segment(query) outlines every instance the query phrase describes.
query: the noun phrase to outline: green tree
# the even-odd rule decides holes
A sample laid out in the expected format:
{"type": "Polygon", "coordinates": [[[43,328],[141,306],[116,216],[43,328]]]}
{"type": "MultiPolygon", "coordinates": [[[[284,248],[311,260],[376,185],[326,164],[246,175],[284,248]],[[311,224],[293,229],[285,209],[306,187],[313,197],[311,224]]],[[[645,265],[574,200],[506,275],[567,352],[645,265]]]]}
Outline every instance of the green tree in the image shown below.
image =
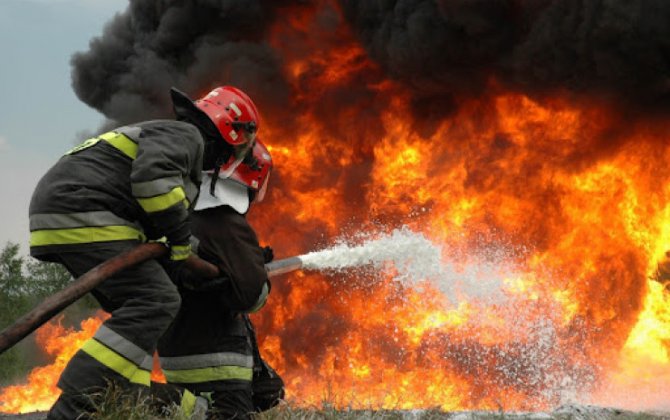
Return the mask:
{"type": "MultiPolygon", "coordinates": [[[[19,245],[11,243],[7,243],[0,253],[0,329],[4,329],[32,309],[45,298],[64,288],[73,279],[61,264],[43,262],[19,255],[19,245]]],[[[39,351],[31,339],[26,339],[0,355],[0,385],[6,385],[25,375],[34,366],[34,357],[39,351]]],[[[90,314],[91,310],[95,305],[91,298],[87,298],[73,305],[66,313],[66,318],[76,318],[80,319],[90,314]]]]}
{"type": "MultiPolygon", "coordinates": [[[[17,244],[8,243],[0,254],[0,328],[4,329],[29,307],[27,290],[24,286],[23,268],[24,260],[19,255],[19,248],[17,244]]],[[[6,382],[25,372],[27,368],[27,362],[24,353],[21,348],[15,346],[0,355],[0,382],[6,382]]]]}
{"type": "MultiPolygon", "coordinates": [[[[0,330],[4,329],[32,309],[45,298],[64,288],[72,281],[72,277],[61,264],[44,262],[20,255],[18,245],[8,242],[0,253],[0,330]]],[[[36,364],[36,355],[42,354],[31,338],[23,340],[12,348],[0,355],[0,387],[9,384],[24,376],[36,364]]],[[[64,311],[63,323],[71,325],[77,323],[82,319],[89,317],[99,306],[91,296],[87,295],[64,311]]]]}
{"type": "Polygon", "coordinates": [[[57,292],[63,289],[66,285],[72,281],[72,277],[66,269],[61,264],[44,262],[35,260],[31,261],[27,261],[25,265],[25,270],[27,273],[25,280],[26,287],[30,290],[31,295],[40,300],[57,292]]]}
{"type": "Polygon", "coordinates": [[[24,294],[23,290],[24,277],[23,279],[22,271],[24,262],[23,258],[18,255],[19,251],[19,246],[16,244],[8,243],[0,254],[0,293],[7,296],[18,296],[24,294]]]}

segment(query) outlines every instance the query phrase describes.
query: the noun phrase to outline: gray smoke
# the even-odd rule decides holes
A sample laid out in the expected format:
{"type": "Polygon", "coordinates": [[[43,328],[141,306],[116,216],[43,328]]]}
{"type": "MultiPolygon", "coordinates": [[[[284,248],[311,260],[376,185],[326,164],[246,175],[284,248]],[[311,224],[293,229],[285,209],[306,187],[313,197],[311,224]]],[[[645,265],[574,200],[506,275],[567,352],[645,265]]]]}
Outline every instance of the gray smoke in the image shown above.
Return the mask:
{"type": "Polygon", "coordinates": [[[659,0],[418,0],[377,1],[339,0],[345,15],[372,58],[380,63],[391,76],[407,82],[421,95],[476,95],[485,91],[492,77],[506,89],[520,90],[531,94],[562,90],[606,98],[632,105],[669,106],[670,99],[670,2],[659,0]]]}

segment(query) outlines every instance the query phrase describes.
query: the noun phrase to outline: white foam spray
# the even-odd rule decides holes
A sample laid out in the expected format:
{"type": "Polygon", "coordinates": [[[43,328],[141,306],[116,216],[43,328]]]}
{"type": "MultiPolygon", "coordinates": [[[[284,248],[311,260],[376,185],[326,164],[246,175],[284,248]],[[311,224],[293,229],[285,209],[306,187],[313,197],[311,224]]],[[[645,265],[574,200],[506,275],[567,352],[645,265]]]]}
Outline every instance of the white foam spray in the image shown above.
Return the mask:
{"type": "Polygon", "coordinates": [[[422,233],[413,231],[404,226],[384,234],[373,232],[362,233],[354,237],[344,237],[339,239],[334,246],[300,256],[305,270],[329,270],[337,272],[343,272],[350,269],[366,269],[387,274],[393,269],[394,280],[399,281],[406,285],[416,285],[424,281],[429,282],[446,296],[452,304],[460,300],[483,300],[491,304],[501,303],[504,278],[509,277],[511,268],[507,265],[505,252],[490,251],[477,255],[460,256],[459,261],[450,260],[449,255],[454,253],[444,245],[435,243],[422,233]]]}
{"type": "MultiPolygon", "coordinates": [[[[500,381],[500,386],[507,386],[513,382],[525,387],[530,383],[537,385],[541,393],[549,400],[569,400],[582,389],[580,384],[589,384],[593,379],[588,366],[582,370],[579,361],[572,362],[561,349],[560,333],[553,321],[553,315],[560,312],[551,302],[541,302],[536,298],[527,300],[525,294],[510,293],[507,280],[516,278],[524,271],[514,263],[517,253],[525,250],[502,245],[494,247],[483,240],[480,249],[460,252],[446,244],[437,244],[421,233],[402,227],[385,234],[370,232],[360,234],[355,237],[341,238],[332,247],[300,256],[305,270],[331,270],[344,273],[343,278],[347,278],[347,271],[361,269],[390,274],[404,285],[421,287],[425,280],[444,294],[444,311],[459,311],[459,303],[467,302],[469,307],[479,309],[469,313],[466,328],[470,337],[475,339],[481,333],[487,335],[499,329],[510,338],[508,343],[502,342],[494,346],[500,357],[492,359],[485,346],[470,348],[468,354],[453,354],[457,358],[467,358],[472,365],[483,364],[478,368],[490,370],[492,381],[500,381]],[[545,310],[546,316],[538,316],[537,309],[545,310]]],[[[407,301],[406,305],[417,305],[417,302],[407,301]]]]}
{"type": "Polygon", "coordinates": [[[372,238],[364,239],[361,244],[353,245],[345,240],[330,248],[323,250],[309,253],[300,257],[303,262],[303,268],[317,270],[331,270],[340,271],[354,267],[368,266],[374,269],[381,269],[392,263],[398,273],[396,277],[399,281],[412,282],[418,279],[437,280],[442,273],[441,256],[442,248],[432,242],[421,233],[413,232],[405,227],[392,231],[391,233],[372,238]]]}

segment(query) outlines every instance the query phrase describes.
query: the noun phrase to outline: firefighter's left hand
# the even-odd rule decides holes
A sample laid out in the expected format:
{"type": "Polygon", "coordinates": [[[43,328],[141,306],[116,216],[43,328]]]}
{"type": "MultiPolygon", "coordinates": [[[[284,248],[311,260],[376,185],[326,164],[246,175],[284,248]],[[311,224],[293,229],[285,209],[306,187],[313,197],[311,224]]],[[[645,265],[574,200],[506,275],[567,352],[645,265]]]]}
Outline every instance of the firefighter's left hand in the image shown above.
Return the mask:
{"type": "Polygon", "coordinates": [[[274,259],[274,255],[273,250],[270,246],[266,246],[261,248],[261,249],[263,256],[265,265],[266,264],[270,262],[274,259]]]}

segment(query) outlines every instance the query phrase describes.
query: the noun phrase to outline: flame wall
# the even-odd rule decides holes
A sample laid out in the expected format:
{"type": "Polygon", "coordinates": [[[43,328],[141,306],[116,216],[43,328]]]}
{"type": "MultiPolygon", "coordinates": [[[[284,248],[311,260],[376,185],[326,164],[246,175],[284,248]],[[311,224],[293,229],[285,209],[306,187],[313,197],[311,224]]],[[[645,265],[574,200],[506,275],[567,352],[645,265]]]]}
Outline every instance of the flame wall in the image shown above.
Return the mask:
{"type": "Polygon", "coordinates": [[[381,232],[405,225],[443,246],[443,258],[456,274],[440,281],[409,285],[393,280],[393,273],[293,274],[274,283],[269,305],[256,317],[264,355],[286,380],[288,396],[303,405],[330,401],[339,406],[409,408],[540,410],[570,399],[635,408],[667,404],[670,381],[670,274],[658,268],[670,246],[670,185],[667,110],[666,62],[656,54],[664,50],[656,40],[669,38],[657,20],[668,12],[616,0],[599,9],[573,2],[472,2],[446,1],[348,2],[180,1],[163,4],[136,0],[110,23],[101,37],[73,59],[74,86],[80,98],[110,118],[109,125],[168,114],[167,87],[173,84],[196,96],[223,82],[243,86],[260,105],[263,117],[260,134],[271,147],[276,166],[267,200],[253,209],[249,216],[263,242],[273,246],[278,257],[297,255],[332,242],[337,236],[362,231],[381,232]]]}

